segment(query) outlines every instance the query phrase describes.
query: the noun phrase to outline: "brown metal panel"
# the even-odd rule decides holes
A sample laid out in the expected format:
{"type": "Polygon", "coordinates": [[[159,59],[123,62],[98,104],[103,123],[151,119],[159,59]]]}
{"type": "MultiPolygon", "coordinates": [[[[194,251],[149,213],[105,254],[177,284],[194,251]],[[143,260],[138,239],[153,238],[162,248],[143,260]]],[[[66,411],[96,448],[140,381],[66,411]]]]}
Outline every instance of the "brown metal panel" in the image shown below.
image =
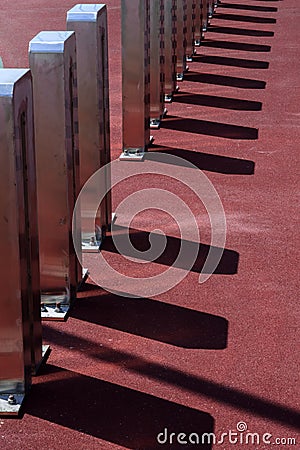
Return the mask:
{"type": "MultiPolygon", "coordinates": [[[[80,164],[80,187],[82,187],[93,173],[110,162],[110,134],[109,109],[108,47],[107,42],[107,14],[106,5],[100,4],[78,4],[67,12],[67,29],[75,31],[76,36],[78,98],[79,140],[80,164]]],[[[112,210],[111,206],[110,179],[110,167],[108,166],[100,189],[107,194],[101,204],[96,219],[96,230],[90,230],[86,223],[85,217],[82,217],[82,234],[83,250],[90,251],[98,249],[103,235],[111,223],[112,210]]],[[[84,211],[90,211],[89,207],[85,204],[84,211]]],[[[93,192],[90,197],[93,198],[93,192]]]]}
{"type": "Polygon", "coordinates": [[[78,281],[81,276],[78,272],[78,264],[73,245],[72,236],[72,213],[79,189],[78,123],[77,114],[77,90],[76,69],[75,32],[40,32],[29,44],[29,60],[33,78],[33,86],[35,119],[35,133],[37,168],[37,181],[40,257],[41,286],[43,303],[59,303],[68,306],[71,298],[75,296],[78,281]]]}
{"type": "Polygon", "coordinates": [[[123,150],[124,154],[141,154],[146,150],[150,140],[150,91],[149,83],[150,79],[149,68],[149,23],[150,19],[149,8],[149,0],[121,0],[122,12],[122,74],[123,142],[123,150]]]}
{"type": "Polygon", "coordinates": [[[186,26],[187,14],[187,0],[177,0],[176,17],[176,28],[177,32],[176,37],[177,46],[176,44],[177,68],[177,81],[183,81],[184,72],[186,71],[186,48],[187,44],[186,35],[187,30],[186,26]]]}
{"type": "Polygon", "coordinates": [[[202,5],[201,7],[202,0],[196,0],[194,6],[194,42],[195,46],[200,46],[202,35],[201,37],[202,19],[201,13],[202,5]]]}
{"type": "Polygon", "coordinates": [[[172,102],[172,97],[176,90],[177,81],[176,78],[176,6],[177,0],[165,0],[164,28],[164,34],[165,38],[164,43],[164,52],[165,62],[164,66],[165,84],[165,101],[172,102]]]}
{"type": "Polygon", "coordinates": [[[187,58],[188,61],[192,61],[192,58],[194,54],[194,0],[187,0],[187,13],[186,28],[187,32],[186,36],[187,42],[186,52],[187,58]]]}
{"type": "Polygon", "coordinates": [[[164,0],[151,0],[150,3],[150,127],[157,128],[159,127],[161,117],[163,116],[164,108],[164,54],[163,50],[164,44],[164,0]]]}
{"type": "Polygon", "coordinates": [[[210,0],[202,0],[202,31],[205,32],[207,31],[208,21],[208,1],[210,0]]]}
{"type": "Polygon", "coordinates": [[[41,332],[39,300],[39,269],[38,258],[35,177],[31,76],[29,69],[0,69],[0,140],[1,144],[0,161],[1,172],[0,207],[1,212],[0,231],[2,238],[0,242],[1,291],[0,302],[0,414],[16,414],[30,385],[32,364],[41,359],[41,332]],[[14,398],[7,402],[8,394],[14,394],[14,398]]]}

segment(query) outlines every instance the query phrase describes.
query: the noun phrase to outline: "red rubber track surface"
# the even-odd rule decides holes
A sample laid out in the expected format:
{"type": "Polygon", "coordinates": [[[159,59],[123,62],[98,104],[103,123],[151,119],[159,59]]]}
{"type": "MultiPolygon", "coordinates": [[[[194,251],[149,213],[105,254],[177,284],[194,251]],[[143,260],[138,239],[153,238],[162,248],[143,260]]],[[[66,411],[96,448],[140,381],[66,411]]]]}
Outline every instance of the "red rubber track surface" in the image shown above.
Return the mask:
{"type": "MultiPolygon", "coordinates": [[[[299,377],[299,235],[297,194],[299,189],[300,95],[300,6],[298,0],[223,0],[211,22],[210,28],[178,93],[160,130],[154,132],[155,146],[149,151],[171,153],[191,161],[209,177],[223,202],[227,220],[226,249],[219,267],[206,283],[199,285],[197,267],[173,289],[154,298],[130,299],[107,293],[89,283],[80,295],[66,323],[44,323],[44,340],[51,345],[52,352],[46,366],[35,380],[26,401],[22,419],[0,419],[0,450],[77,449],[118,449],[193,448],[198,446],[173,444],[159,445],[156,441],[157,433],[167,427],[170,432],[215,432],[218,439],[222,432],[236,431],[237,422],[244,421],[251,433],[272,433],[271,443],[277,438],[297,438],[297,445],[281,443],[274,448],[300,448],[299,377]]],[[[69,1],[2,0],[0,14],[0,51],[5,67],[26,67],[28,42],[38,31],[65,29],[66,11],[75,4],[69,1]]],[[[121,109],[120,0],[108,0],[112,158],[118,157],[121,151],[121,109]]],[[[147,232],[160,226],[161,214],[153,211],[141,215],[134,227],[147,232]]],[[[261,442],[257,445],[230,442],[226,437],[224,443],[199,447],[218,449],[267,449],[271,446],[261,442]]],[[[130,266],[106,244],[102,253],[127,274],[130,266]]],[[[204,245],[209,245],[208,223],[199,209],[196,215],[204,245]]],[[[141,276],[165,268],[165,263],[138,265],[141,276]]],[[[171,243],[178,242],[179,233],[173,222],[164,227],[171,243]]],[[[183,189],[182,198],[192,209],[195,200],[192,193],[183,189]]],[[[117,186],[113,192],[114,204],[118,204],[124,193],[117,186]]],[[[163,180],[153,176],[147,181],[157,187],[163,180]]],[[[147,233],[140,233],[140,242],[148,238],[147,233]]],[[[137,178],[134,189],[144,186],[137,178]]]]}

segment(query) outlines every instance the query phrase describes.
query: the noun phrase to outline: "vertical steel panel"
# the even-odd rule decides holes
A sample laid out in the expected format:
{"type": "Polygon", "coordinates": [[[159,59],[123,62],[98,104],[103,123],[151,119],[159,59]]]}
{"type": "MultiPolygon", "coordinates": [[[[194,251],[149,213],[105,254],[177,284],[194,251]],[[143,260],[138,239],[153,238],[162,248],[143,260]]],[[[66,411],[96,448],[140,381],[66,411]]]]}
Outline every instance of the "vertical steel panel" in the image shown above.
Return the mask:
{"type": "Polygon", "coordinates": [[[0,414],[16,414],[30,385],[32,364],[41,360],[41,331],[39,297],[39,270],[37,230],[35,163],[31,74],[28,69],[1,69],[0,74],[0,140],[1,144],[0,161],[2,169],[1,175],[0,206],[1,213],[0,226],[0,258],[2,286],[0,301],[0,414]],[[10,399],[10,405],[7,401],[8,394],[15,394],[15,397],[10,399]]]}
{"type": "Polygon", "coordinates": [[[207,31],[208,21],[208,0],[202,0],[202,31],[205,32],[207,31]]]}
{"type": "Polygon", "coordinates": [[[201,40],[201,31],[202,25],[201,6],[202,0],[197,0],[195,1],[194,10],[194,42],[195,46],[200,46],[201,40]]]}
{"type": "Polygon", "coordinates": [[[176,90],[177,81],[176,78],[176,6],[177,0],[165,0],[164,28],[164,52],[165,62],[164,66],[165,84],[165,101],[168,102],[172,101],[172,97],[176,90]]]}
{"type": "Polygon", "coordinates": [[[211,19],[213,15],[214,9],[214,0],[208,0],[208,18],[211,19]]]}
{"type": "Polygon", "coordinates": [[[183,81],[184,72],[186,71],[186,47],[187,43],[186,38],[186,31],[187,9],[187,0],[177,0],[176,15],[176,31],[177,29],[176,38],[177,46],[176,44],[177,67],[177,81],[183,81]]]}
{"type": "Polygon", "coordinates": [[[122,87],[123,143],[123,156],[130,155],[140,155],[146,150],[150,140],[150,88],[149,83],[150,79],[149,66],[149,23],[150,19],[149,8],[149,0],[121,0],[122,12],[122,87]]]}
{"type": "MultiPolygon", "coordinates": [[[[67,309],[71,299],[75,294],[78,281],[81,276],[78,272],[78,263],[73,246],[72,235],[72,214],[79,187],[78,128],[75,32],[67,32],[43,31],[29,42],[29,60],[33,78],[33,88],[35,119],[35,134],[37,169],[37,182],[39,226],[40,260],[42,303],[53,304],[58,303],[56,309],[59,314],[65,312],[60,307],[61,303],[67,309]]],[[[42,315],[47,318],[47,313],[42,315]]]]}
{"type": "Polygon", "coordinates": [[[194,0],[187,0],[187,15],[186,26],[187,32],[186,36],[187,42],[186,53],[187,57],[187,61],[192,61],[192,58],[194,54],[194,0]]]}
{"type": "Polygon", "coordinates": [[[164,109],[164,54],[163,50],[164,44],[164,0],[151,0],[150,3],[150,127],[157,128],[159,127],[161,117],[162,117],[164,109]]]}
{"type": "MultiPolygon", "coordinates": [[[[109,105],[108,53],[107,32],[107,15],[106,4],[78,4],[67,12],[67,29],[76,33],[78,104],[79,136],[80,184],[81,188],[93,173],[110,162],[110,138],[109,105]]],[[[110,170],[108,166],[104,178],[101,182],[101,192],[108,192],[100,206],[96,219],[96,228],[92,230],[85,224],[90,222],[82,215],[82,236],[83,250],[88,251],[98,250],[103,235],[111,222],[111,215],[110,170]]],[[[84,216],[93,210],[93,205],[84,205],[84,216]]],[[[93,192],[91,192],[91,200],[93,197],[93,192]]]]}

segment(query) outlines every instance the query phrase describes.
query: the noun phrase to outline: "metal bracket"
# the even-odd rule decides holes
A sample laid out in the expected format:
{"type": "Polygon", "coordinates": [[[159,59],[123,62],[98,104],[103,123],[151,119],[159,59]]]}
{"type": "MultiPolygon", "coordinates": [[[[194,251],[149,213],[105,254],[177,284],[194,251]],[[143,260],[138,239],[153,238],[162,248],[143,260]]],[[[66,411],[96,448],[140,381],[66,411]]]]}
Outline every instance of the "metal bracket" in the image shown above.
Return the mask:
{"type": "Polygon", "coordinates": [[[173,99],[173,94],[165,94],[164,99],[165,103],[172,103],[173,99]]]}
{"type": "Polygon", "coordinates": [[[145,153],[144,149],[127,149],[122,152],[123,153],[119,156],[119,160],[122,161],[143,161],[145,154],[145,153]]]}
{"type": "Polygon", "coordinates": [[[159,129],[160,127],[160,119],[150,119],[150,129],[159,129]]]}
{"type": "Polygon", "coordinates": [[[25,395],[23,394],[9,393],[5,394],[0,394],[0,415],[15,416],[19,415],[20,410],[25,397],[25,395]]]}
{"type": "Polygon", "coordinates": [[[184,78],[184,74],[182,73],[177,73],[176,79],[178,80],[176,81],[182,82],[184,78]]]}
{"type": "Polygon", "coordinates": [[[70,308],[70,294],[68,291],[67,293],[55,294],[41,294],[41,316],[42,320],[49,320],[64,321],[67,315],[70,308]]]}

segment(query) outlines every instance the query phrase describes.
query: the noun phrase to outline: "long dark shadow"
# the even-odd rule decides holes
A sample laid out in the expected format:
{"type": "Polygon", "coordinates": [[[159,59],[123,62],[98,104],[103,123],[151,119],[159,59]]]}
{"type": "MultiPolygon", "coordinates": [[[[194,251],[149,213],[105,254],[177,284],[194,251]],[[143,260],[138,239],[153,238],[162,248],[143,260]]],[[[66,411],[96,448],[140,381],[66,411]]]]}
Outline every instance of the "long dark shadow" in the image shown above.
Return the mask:
{"type": "MultiPolygon", "coordinates": [[[[44,325],[45,337],[46,341],[61,347],[68,348],[71,346],[87,349],[88,355],[97,361],[102,361],[112,363],[122,367],[131,372],[149,377],[160,382],[165,382],[176,387],[184,388],[188,391],[228,405],[237,409],[246,411],[253,415],[269,419],[273,421],[299,429],[300,419],[300,411],[287,407],[279,403],[272,402],[259,397],[229,386],[211,381],[202,377],[190,375],[182,370],[174,369],[161,364],[152,362],[143,358],[134,356],[128,352],[118,351],[104,345],[98,346],[92,341],[64,332],[63,337],[59,332],[48,325],[44,325]]],[[[46,385],[42,382],[40,394],[35,401],[39,404],[35,406],[37,413],[40,406],[40,398],[44,398],[43,392],[46,385]]],[[[42,401],[44,407],[47,408],[47,402],[42,401]]],[[[59,411],[56,410],[57,415],[59,411]]]]}
{"type": "MultiPolygon", "coordinates": [[[[158,434],[168,428],[168,440],[170,432],[179,433],[183,431],[188,434],[197,431],[201,439],[202,433],[211,433],[214,429],[214,420],[210,414],[125,387],[80,374],[71,370],[61,369],[58,374],[56,366],[47,365],[44,371],[47,380],[34,385],[27,403],[26,413],[42,419],[118,445],[130,449],[162,449],[162,444],[157,441],[158,434]]],[[[207,439],[201,448],[208,450],[212,448],[212,444],[207,439]]],[[[171,447],[177,449],[183,449],[176,439],[171,447]]],[[[170,448],[169,440],[166,447],[170,448]]],[[[97,348],[93,350],[97,355],[97,348]]]]}
{"type": "Polygon", "coordinates": [[[258,23],[269,24],[274,24],[276,23],[276,19],[274,18],[258,17],[242,15],[223,13],[219,13],[214,15],[214,19],[226,20],[242,22],[258,23]]]}
{"type": "Polygon", "coordinates": [[[270,52],[271,50],[271,46],[267,45],[245,43],[226,41],[208,40],[204,40],[201,44],[201,46],[213,48],[220,48],[237,50],[249,52],[270,52]]]}
{"type": "Polygon", "coordinates": [[[263,37],[273,37],[275,32],[263,30],[253,30],[248,29],[231,27],[219,26],[211,26],[208,28],[208,32],[211,33],[231,34],[238,35],[252,36],[263,37]]]}
{"type": "Polygon", "coordinates": [[[228,322],[224,317],[209,314],[147,298],[125,298],[103,291],[96,292],[82,301],[77,301],[70,313],[71,317],[124,332],[187,349],[208,349],[221,350],[227,348],[228,322]]]}
{"type": "Polygon", "coordinates": [[[262,107],[262,103],[260,102],[241,99],[208,95],[202,94],[196,94],[179,91],[174,98],[174,102],[198,105],[211,107],[225,109],[243,111],[261,111],[262,107]]]}
{"type": "Polygon", "coordinates": [[[199,55],[193,57],[194,61],[203,64],[210,64],[230,66],[247,68],[254,69],[268,69],[269,63],[265,61],[262,61],[246,59],[227,57],[216,56],[208,55],[199,55]]]}
{"type": "Polygon", "coordinates": [[[219,85],[230,86],[243,89],[265,89],[266,85],[266,81],[244,78],[236,77],[221,75],[207,73],[193,72],[188,72],[185,76],[186,81],[196,82],[219,85]]]}
{"type": "MultiPolygon", "coordinates": [[[[184,270],[188,270],[198,273],[212,273],[205,265],[209,252],[215,253],[217,256],[222,249],[201,243],[185,240],[170,236],[165,237],[157,233],[150,233],[146,231],[130,228],[129,230],[125,227],[114,225],[113,230],[115,234],[114,239],[110,236],[106,237],[101,247],[103,251],[120,254],[119,250],[116,247],[115,242],[117,239],[118,247],[122,249],[122,254],[135,258],[141,259],[163,265],[176,267],[184,270]],[[148,253],[151,242],[153,249],[162,248],[165,243],[164,251],[160,256],[153,260],[152,252],[148,253]],[[196,254],[196,259],[191,268],[191,255],[196,254]],[[184,255],[179,258],[180,252],[184,248],[184,255]],[[126,241],[129,233],[130,242],[126,241]],[[142,256],[138,252],[143,252],[142,256]]],[[[239,255],[235,250],[223,249],[221,259],[217,267],[213,272],[215,274],[231,275],[236,274],[238,269],[239,255]]]]}
{"type": "Polygon", "coordinates": [[[220,9],[221,8],[225,8],[234,9],[245,10],[261,12],[277,12],[279,8],[266,6],[248,5],[232,3],[223,3],[223,2],[219,4],[220,9]]]}
{"type": "MultiPolygon", "coordinates": [[[[145,157],[147,159],[155,160],[156,153],[163,153],[177,156],[195,165],[198,169],[218,173],[233,175],[254,175],[255,162],[248,160],[229,157],[195,151],[191,151],[185,149],[161,146],[157,147],[151,147],[151,152],[147,153],[145,157]]],[[[174,160],[170,160],[168,164],[176,164],[174,160]]],[[[184,161],[181,166],[185,167],[184,161]]],[[[157,161],[161,161],[160,157],[157,161]]]]}
{"type": "Polygon", "coordinates": [[[241,126],[214,122],[197,119],[185,118],[168,116],[168,118],[162,122],[161,128],[175,130],[192,133],[213,136],[225,138],[229,139],[252,140],[258,139],[258,129],[254,128],[241,126]]]}

